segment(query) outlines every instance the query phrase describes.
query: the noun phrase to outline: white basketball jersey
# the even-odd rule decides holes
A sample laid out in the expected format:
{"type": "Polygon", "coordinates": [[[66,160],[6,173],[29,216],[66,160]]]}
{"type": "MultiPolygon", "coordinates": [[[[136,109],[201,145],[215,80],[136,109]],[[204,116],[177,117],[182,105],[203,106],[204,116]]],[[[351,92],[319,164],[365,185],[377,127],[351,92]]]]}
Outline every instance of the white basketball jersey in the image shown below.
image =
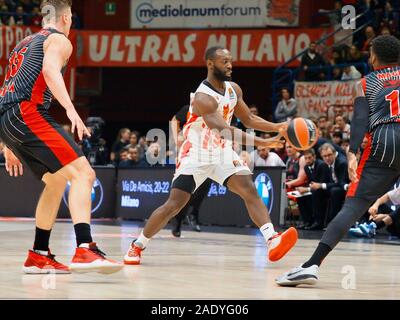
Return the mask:
{"type": "MultiPolygon", "coordinates": [[[[195,94],[191,94],[191,102],[189,110],[187,122],[183,128],[183,133],[185,140],[181,148],[179,156],[179,160],[185,157],[190,157],[203,163],[218,162],[220,157],[220,154],[226,150],[232,151],[232,141],[224,139],[217,133],[208,128],[202,117],[194,114],[193,110],[192,101],[195,94]]],[[[225,92],[222,94],[214,89],[208,81],[203,81],[198,88],[195,93],[203,93],[208,95],[215,99],[218,105],[217,113],[218,111],[220,113],[228,125],[230,125],[234,113],[234,109],[237,103],[237,96],[235,91],[230,82],[225,82],[225,92]]]]}

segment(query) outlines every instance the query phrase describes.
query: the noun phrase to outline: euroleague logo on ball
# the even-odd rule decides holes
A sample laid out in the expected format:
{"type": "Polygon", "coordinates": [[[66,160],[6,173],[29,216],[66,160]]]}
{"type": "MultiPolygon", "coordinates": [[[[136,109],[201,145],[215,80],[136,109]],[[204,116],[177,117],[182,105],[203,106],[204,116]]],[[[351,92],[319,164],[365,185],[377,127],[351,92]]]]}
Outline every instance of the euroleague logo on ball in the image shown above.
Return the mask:
{"type": "Polygon", "coordinates": [[[254,182],[258,193],[264,203],[270,212],[272,211],[273,205],[273,196],[274,198],[272,179],[265,173],[260,173],[256,178],[254,182]]]}
{"type": "MultiPolygon", "coordinates": [[[[99,209],[103,201],[104,194],[103,187],[99,179],[96,179],[93,186],[91,193],[92,208],[91,213],[93,213],[99,209]]],[[[71,186],[69,181],[64,192],[63,199],[65,204],[69,209],[68,202],[70,188],[71,186]]]]}

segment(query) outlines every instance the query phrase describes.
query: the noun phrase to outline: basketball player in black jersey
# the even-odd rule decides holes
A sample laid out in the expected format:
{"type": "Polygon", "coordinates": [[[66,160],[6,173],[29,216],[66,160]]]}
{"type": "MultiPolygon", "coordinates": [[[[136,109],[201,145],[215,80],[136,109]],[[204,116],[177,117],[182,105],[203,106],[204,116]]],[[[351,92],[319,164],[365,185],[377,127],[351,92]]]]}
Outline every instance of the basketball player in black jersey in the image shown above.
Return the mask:
{"type": "Polygon", "coordinates": [[[72,132],[77,131],[80,140],[89,133],[71,101],[62,76],[62,71],[74,50],[68,38],[72,22],[72,0],[43,0],[41,4],[42,12],[46,14],[42,30],[22,40],[10,54],[9,63],[3,86],[0,90],[0,137],[6,144],[6,169],[12,177],[24,174],[21,162],[30,168],[37,177],[46,184],[36,209],[36,234],[33,249],[29,251],[28,256],[23,268],[24,273],[50,273],[89,272],[112,273],[121,269],[123,265],[107,259],[92,240],[90,228],[91,202],[91,191],[96,177],[93,170],[73,139],[51,117],[48,112],[53,95],[65,109],[72,126],[72,132]],[[57,262],[49,249],[49,239],[66,185],[69,180],[71,185],[69,193],[69,207],[77,239],[77,248],[70,267],[57,262]]]}
{"type": "Polygon", "coordinates": [[[329,225],[314,253],[308,261],[276,279],[277,284],[284,286],[296,286],[300,284],[315,284],[318,279],[318,271],[323,260],[344,236],[352,225],[365,213],[373,202],[391,189],[400,176],[400,108],[399,104],[400,94],[400,41],[392,36],[379,36],[373,40],[370,52],[370,62],[375,70],[361,80],[359,87],[355,94],[353,119],[351,129],[350,150],[347,155],[349,176],[352,182],[349,187],[346,199],[342,209],[329,225]],[[364,136],[369,140],[358,165],[355,155],[361,144],[364,136]]]}

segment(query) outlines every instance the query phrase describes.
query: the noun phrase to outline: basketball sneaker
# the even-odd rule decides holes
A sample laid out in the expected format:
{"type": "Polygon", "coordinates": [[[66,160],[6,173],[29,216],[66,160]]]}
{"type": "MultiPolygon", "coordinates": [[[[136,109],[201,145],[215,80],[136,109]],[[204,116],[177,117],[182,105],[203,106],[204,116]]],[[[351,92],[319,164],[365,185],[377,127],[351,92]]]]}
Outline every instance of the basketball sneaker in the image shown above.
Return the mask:
{"type": "Polygon", "coordinates": [[[296,228],[291,227],[283,233],[277,233],[271,238],[267,241],[268,253],[269,260],[274,262],[280,260],[296,243],[298,238],[298,234],[296,228]]]}
{"type": "Polygon", "coordinates": [[[111,259],[105,258],[105,253],[100,250],[94,242],[93,242],[89,244],[83,244],[77,248],[70,267],[71,272],[81,273],[96,272],[104,274],[109,274],[114,273],[119,271],[123,268],[123,264],[117,262],[111,259]]]}
{"type": "Polygon", "coordinates": [[[51,254],[49,249],[47,256],[42,255],[32,250],[29,250],[27,259],[24,264],[23,268],[23,272],[27,274],[67,274],[71,273],[69,268],[55,260],[55,255],[51,254]]]}
{"type": "Polygon", "coordinates": [[[359,226],[351,228],[349,230],[349,235],[356,237],[363,237],[365,236],[363,232],[360,228],[359,226]]]}
{"type": "Polygon", "coordinates": [[[371,238],[375,236],[376,234],[376,224],[373,222],[369,223],[371,224],[364,223],[359,225],[359,228],[363,233],[366,237],[371,238]]]}
{"type": "Polygon", "coordinates": [[[140,248],[140,247],[135,245],[135,240],[134,240],[131,245],[128,251],[124,257],[124,263],[127,265],[140,265],[141,261],[141,254],[144,249],[140,248]]]}
{"type": "Polygon", "coordinates": [[[295,286],[303,284],[311,285],[315,285],[318,280],[318,276],[319,268],[317,265],[313,265],[307,268],[304,268],[301,266],[296,267],[279,277],[275,279],[276,283],[281,286],[295,286]]]}

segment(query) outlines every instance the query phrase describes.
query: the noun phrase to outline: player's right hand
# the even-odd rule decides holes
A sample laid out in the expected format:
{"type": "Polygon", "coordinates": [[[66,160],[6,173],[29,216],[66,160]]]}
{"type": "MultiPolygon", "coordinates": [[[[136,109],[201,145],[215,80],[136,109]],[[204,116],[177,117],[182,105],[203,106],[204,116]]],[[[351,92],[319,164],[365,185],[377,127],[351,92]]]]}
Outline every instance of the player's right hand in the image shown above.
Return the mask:
{"type": "Polygon", "coordinates": [[[23,166],[19,159],[17,158],[11,150],[6,147],[4,148],[5,166],[6,170],[12,178],[13,177],[23,176],[23,166]]]}
{"type": "Polygon", "coordinates": [[[71,130],[72,134],[74,134],[76,129],[78,136],[80,142],[82,140],[84,136],[90,137],[91,135],[89,131],[74,108],[72,108],[67,111],[67,115],[69,119],[71,122],[71,130]]]}

